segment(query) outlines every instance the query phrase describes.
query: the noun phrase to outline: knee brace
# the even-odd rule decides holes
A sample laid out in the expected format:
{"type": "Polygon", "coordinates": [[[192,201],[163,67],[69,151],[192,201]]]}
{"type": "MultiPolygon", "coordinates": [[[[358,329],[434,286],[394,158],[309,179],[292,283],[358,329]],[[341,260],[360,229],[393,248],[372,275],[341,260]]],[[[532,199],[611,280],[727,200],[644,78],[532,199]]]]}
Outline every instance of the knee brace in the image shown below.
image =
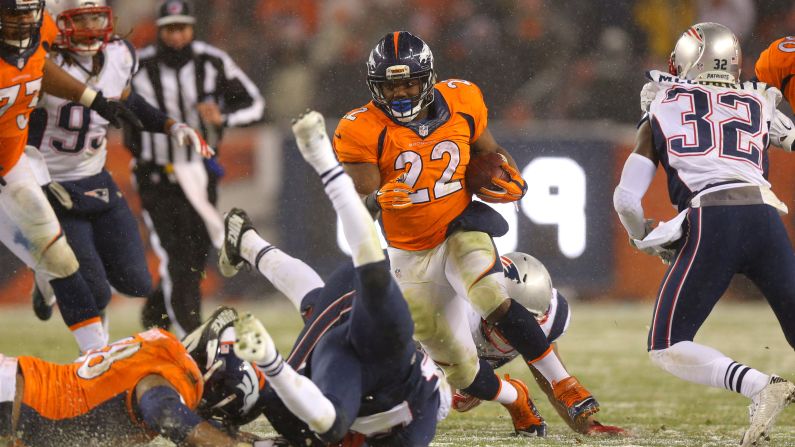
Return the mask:
{"type": "Polygon", "coordinates": [[[53,243],[45,247],[38,260],[36,271],[39,272],[52,279],[65,278],[77,272],[79,268],[79,264],[75,255],[71,248],[67,242],[65,237],[62,233],[53,243]]]}

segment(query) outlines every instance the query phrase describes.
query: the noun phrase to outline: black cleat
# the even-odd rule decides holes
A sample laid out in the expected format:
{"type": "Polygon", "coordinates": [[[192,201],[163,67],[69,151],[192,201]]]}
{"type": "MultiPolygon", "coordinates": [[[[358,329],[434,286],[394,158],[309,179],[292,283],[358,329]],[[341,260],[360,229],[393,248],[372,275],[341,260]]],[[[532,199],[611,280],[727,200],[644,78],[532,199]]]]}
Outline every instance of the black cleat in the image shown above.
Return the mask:
{"type": "Polygon", "coordinates": [[[249,230],[255,230],[251,220],[244,210],[238,208],[234,208],[225,214],[224,225],[224,241],[218,261],[218,268],[222,275],[226,277],[234,277],[246,262],[240,255],[240,246],[243,234],[249,230]]]}

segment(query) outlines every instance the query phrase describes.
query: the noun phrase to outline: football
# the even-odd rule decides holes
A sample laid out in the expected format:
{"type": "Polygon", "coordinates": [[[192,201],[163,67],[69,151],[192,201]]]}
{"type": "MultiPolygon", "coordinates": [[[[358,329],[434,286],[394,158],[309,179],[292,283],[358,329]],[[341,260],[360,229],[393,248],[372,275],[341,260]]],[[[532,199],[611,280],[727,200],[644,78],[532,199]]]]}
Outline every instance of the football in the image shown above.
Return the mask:
{"type": "Polygon", "coordinates": [[[501,166],[505,159],[502,155],[494,152],[491,152],[471,158],[465,173],[465,184],[468,190],[473,194],[477,194],[481,187],[497,191],[501,189],[492,183],[492,178],[500,178],[509,181],[510,176],[501,166]]]}

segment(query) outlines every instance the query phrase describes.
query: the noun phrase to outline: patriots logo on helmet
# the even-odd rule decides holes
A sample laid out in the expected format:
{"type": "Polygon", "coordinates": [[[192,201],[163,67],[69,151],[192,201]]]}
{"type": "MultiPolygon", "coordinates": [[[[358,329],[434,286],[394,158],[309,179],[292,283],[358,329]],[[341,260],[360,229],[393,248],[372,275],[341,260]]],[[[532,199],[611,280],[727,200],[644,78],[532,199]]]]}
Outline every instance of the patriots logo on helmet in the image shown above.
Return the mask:
{"type": "Polygon", "coordinates": [[[521,278],[517,267],[512,260],[506,257],[501,256],[502,266],[503,264],[503,270],[505,277],[514,282],[520,285],[521,281],[521,278]]]}

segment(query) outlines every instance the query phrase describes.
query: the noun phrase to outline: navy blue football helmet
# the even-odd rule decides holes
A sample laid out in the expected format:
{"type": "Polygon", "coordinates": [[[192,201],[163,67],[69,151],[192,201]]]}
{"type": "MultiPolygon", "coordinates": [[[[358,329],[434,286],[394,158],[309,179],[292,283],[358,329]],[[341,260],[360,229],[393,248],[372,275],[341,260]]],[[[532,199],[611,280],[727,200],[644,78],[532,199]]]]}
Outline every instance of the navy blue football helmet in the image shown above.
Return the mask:
{"type": "Polygon", "coordinates": [[[370,53],[367,65],[367,83],[374,102],[397,120],[403,122],[410,122],[425,108],[429,106],[434,100],[434,86],[436,79],[433,63],[433,55],[428,45],[421,39],[406,31],[398,31],[385,35],[370,53]],[[382,91],[382,85],[388,81],[396,81],[406,79],[418,79],[421,83],[421,90],[419,95],[410,98],[387,100],[382,91]]]}
{"type": "Polygon", "coordinates": [[[38,46],[45,2],[44,0],[0,0],[0,44],[3,50],[14,55],[22,55],[27,51],[38,46]]]}
{"type": "Polygon", "coordinates": [[[198,414],[205,419],[213,419],[217,420],[227,427],[237,427],[251,422],[261,414],[258,403],[261,389],[264,385],[264,377],[256,371],[255,366],[248,362],[242,360],[234,354],[234,347],[230,344],[223,344],[219,355],[220,365],[205,382],[203,395],[198,407],[198,414]]]}

